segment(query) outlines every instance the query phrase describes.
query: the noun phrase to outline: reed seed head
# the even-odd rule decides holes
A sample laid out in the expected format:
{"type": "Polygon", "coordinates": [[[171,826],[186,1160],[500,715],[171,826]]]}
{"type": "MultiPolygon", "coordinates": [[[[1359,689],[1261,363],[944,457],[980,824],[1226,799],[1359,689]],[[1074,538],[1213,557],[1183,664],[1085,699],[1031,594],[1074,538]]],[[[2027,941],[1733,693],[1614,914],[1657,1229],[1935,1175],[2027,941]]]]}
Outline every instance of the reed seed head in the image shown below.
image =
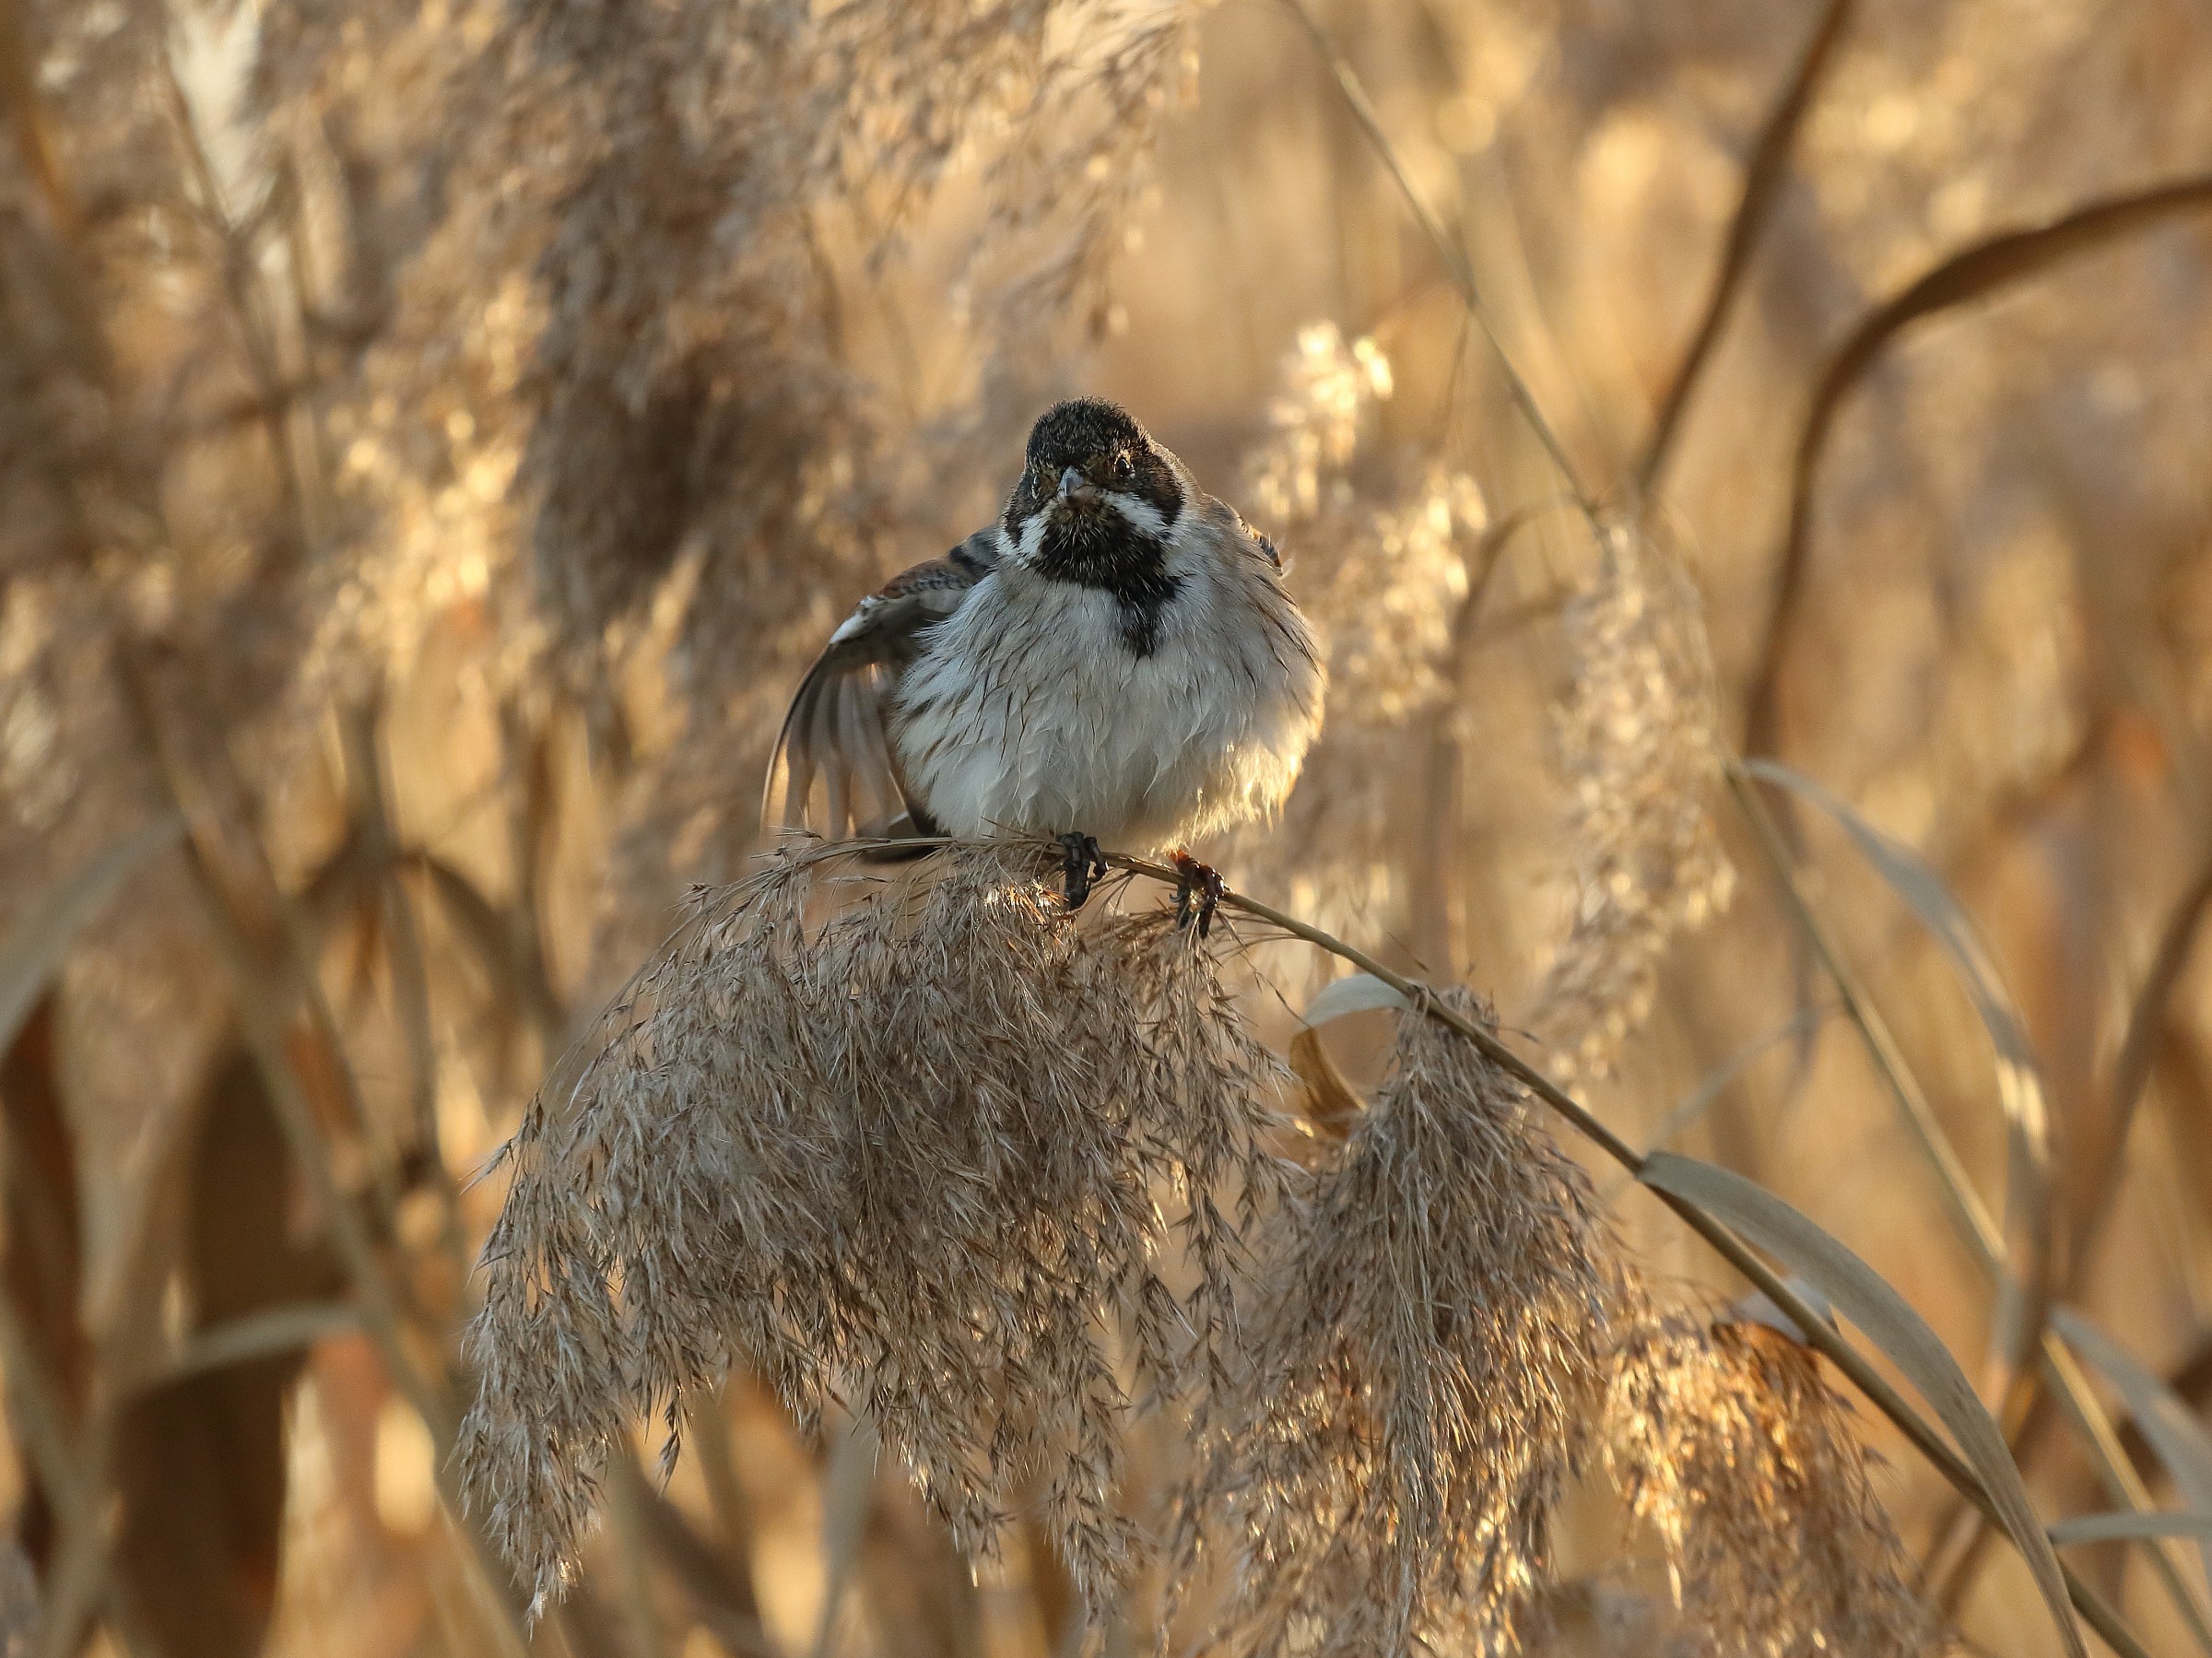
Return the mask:
{"type": "Polygon", "coordinates": [[[1711,1323],[1678,1316],[1647,1323],[1623,1347],[1608,1393],[1606,1458],[1636,1516],[1655,1529],[1666,1551],[1677,1600],[1712,1653],[1764,1658],[1815,1658],[1815,1654],[1915,1654],[1938,1651],[1933,1625],[1908,1585],[1902,1548],[1874,1487],[1877,1460],[1853,1431],[1848,1405],[1824,1382],[1815,1352],[1766,1323],[1725,1321],[1711,1323]]]}
{"type": "MultiPolygon", "coordinates": [[[[1510,1643],[1536,1621],[1535,1591],[1550,1570],[1552,1514],[1562,1489],[1593,1447],[1612,1328],[1628,1290],[1584,1174],[1554,1143],[1522,1088],[1470,1042],[1427,1016],[1406,1015],[1382,1093],[1340,1150],[1277,1213],[1260,1252],[1268,1271],[1253,1316],[1241,1397],[1202,1442],[1178,1540],[1189,1564],[1224,1536],[1233,1582],[1217,1650],[1240,1654],[1396,1654],[1447,1642],[1510,1643]]],[[[1473,996],[1454,990],[1449,1003],[1475,1018],[1491,1017],[1473,996]]]]}
{"type": "Polygon", "coordinates": [[[1171,1393],[1219,1370],[1231,1321],[1238,1206],[1261,1205],[1280,1178],[1267,1149],[1277,1064],[1244,1028],[1207,947],[1163,911],[1071,917],[1040,882],[1054,854],[996,844],[955,847],[896,874],[828,874],[822,849],[794,846],[736,887],[700,894],[686,930],[615,1006],[574,1081],[539,1098],[509,1150],[514,1182],[486,1253],[488,1294],[469,1343],[483,1381],[459,1451],[464,1487],[494,1538],[543,1596],[556,1593],[587,1524],[607,1445],[634,1413],[665,1408],[742,1360],[806,1421],[841,1398],[901,1458],[963,1548],[983,1550],[1018,1493],[1041,1492],[1046,1524],[1082,1593],[1095,1608],[1129,1575],[1141,1540],[1118,1501],[1130,1377],[1171,1393]],[[1176,1254],[1190,1287],[1171,1288],[1166,1262],[1176,1254]]]}
{"type": "Polygon", "coordinates": [[[1245,457],[1240,504],[1281,544],[1290,583],[1325,650],[1330,688],[1329,722],[1312,750],[1281,821],[1235,838],[1230,862],[1259,888],[1282,894],[1300,913],[1346,936],[1368,939],[1407,907],[1402,863],[1388,852],[1417,807],[1407,797],[1404,734],[1446,704],[1458,669],[1452,656],[1457,621],[1470,591],[1467,560],[1488,521],[1484,497],[1473,478],[1379,441],[1379,412],[1395,389],[1390,360],[1371,338],[1347,342],[1333,323],[1303,328],[1284,359],[1265,431],[1245,457]]]}
{"type": "Polygon", "coordinates": [[[1571,795],[1566,838],[1573,849],[1571,920],[1535,996],[1535,1026],[1559,1052],[1556,1069],[1564,1076],[1606,1073],[1622,1040],[1649,1015],[1661,959],[1671,940],[1724,908],[1733,891],[1734,871],[1719,841],[1712,806],[1721,762],[1710,650],[1698,595],[1685,570],[1644,534],[1617,523],[1606,536],[1598,571],[1567,611],[1572,681],[1558,717],[1559,748],[1571,795]]]}

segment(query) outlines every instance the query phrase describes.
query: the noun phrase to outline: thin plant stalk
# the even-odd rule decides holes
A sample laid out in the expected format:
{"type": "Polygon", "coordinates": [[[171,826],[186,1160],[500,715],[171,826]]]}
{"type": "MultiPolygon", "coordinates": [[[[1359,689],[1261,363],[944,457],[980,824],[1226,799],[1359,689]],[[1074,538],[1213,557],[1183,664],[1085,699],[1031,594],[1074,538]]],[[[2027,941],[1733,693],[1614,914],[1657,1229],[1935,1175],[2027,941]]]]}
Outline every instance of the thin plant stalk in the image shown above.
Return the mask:
{"type": "Polygon", "coordinates": [[[632,1658],[663,1658],[670,1651],[653,1599],[651,1556],[642,1509],[651,1493],[629,1444],[619,1445],[609,1460],[607,1514],[618,1560],[621,1604],[632,1658]]]}
{"type": "Polygon", "coordinates": [[[1443,265],[1447,276],[1489,345],[1515,406],[1546,452],[1570,494],[1602,545],[1604,539],[1595,501],[1497,332],[1465,252],[1449,233],[1416,186],[1357,73],[1305,0],[1282,0],[1302,27],[1335,81],[1350,111],[1377,152],[1443,265]]]}
{"type": "MultiPolygon", "coordinates": [[[[1724,1224],[1687,1199],[1653,1188],[1653,1194],[1774,1303],[1898,1429],[1956,1490],[1994,1522],[1994,1506],[1977,1476],[1879,1372],[1724,1224]]],[[[1496,1036],[1444,1004],[1420,982],[1398,973],[1355,946],[1261,900],[1230,891],[1221,900],[1222,906],[1253,916],[1380,979],[1407,997],[1427,1017],[1437,1019],[1472,1043],[1621,1167],[1641,1177],[1645,1160],[1633,1147],[1496,1036]]],[[[2070,1567],[2060,1564],[2072,1604],[2094,1630],[2124,1658],[2150,1658],[2147,1650],[2100,1593],[2070,1567]]],[[[1108,853],[1109,864],[1171,887],[1179,881],[1177,871],[1151,861],[1108,853]]]]}
{"type": "Polygon", "coordinates": [[[2001,1270],[2004,1259],[2003,1229],[1986,1207],[1881,1016],[1811,909],[1796,881],[1781,831],[1742,773],[1732,766],[1728,773],[1731,789],[1764,854],[1796,927],[1837,988],[1840,1003],[1866,1047],[1902,1118],[1936,1174],[1955,1230],[1986,1269],[2001,1270]]]}
{"type": "MultiPolygon", "coordinates": [[[[1889,1031],[1796,883],[1781,833],[1742,770],[1729,768],[1732,789],[1773,873],[1800,933],[1836,986],[1842,1006],[1936,1175],[1958,1233],[1988,1279],[2001,1289],[2007,1276],[2002,1234],[1989,1215],[1889,1031]]],[[[2043,1301],[2033,1309],[2032,1346],[2040,1359],[2025,1385],[2046,1382],[2054,1386],[2112,1499],[2140,1513],[2153,1507],[2152,1498],[2123,1451],[2112,1424],[2064,1342],[2042,1323],[2043,1301]]],[[[2148,1553],[2159,1577],[2202,1651],[2212,1655],[2212,1625],[2162,1540],[2151,1539],[2148,1553]]],[[[2013,1420],[2035,1395],[2030,1391],[2013,1398],[2013,1420]]],[[[2013,1444],[2016,1460],[2027,1451],[2024,1431],[2013,1444]]],[[[1978,1530],[1988,1526],[1989,1513],[1983,1509],[1973,1522],[1978,1530]]],[[[1947,1520],[1936,1528],[1940,1538],[1952,1529],[1947,1520]]]]}
{"type": "MultiPolygon", "coordinates": [[[[188,863],[220,911],[217,921],[233,925],[241,950],[241,996],[250,985],[269,996],[277,1031],[295,998],[317,1045],[330,1060],[328,1080],[336,1091],[339,1112],[370,1148],[388,1151],[352,1067],[346,1063],[339,1026],[314,966],[315,955],[297,907],[280,889],[258,836],[226,821],[217,788],[231,780],[219,772],[215,782],[197,774],[159,711],[148,660],[134,645],[120,659],[122,690],[171,802],[186,821],[188,863]],[[245,889],[235,891],[219,871],[219,849],[229,845],[241,853],[245,889]]],[[[378,1220],[387,1234],[396,1235],[400,1196],[394,1157],[371,1155],[366,1158],[378,1220]]],[[[402,1278],[385,1278],[395,1310],[418,1312],[410,1288],[402,1278]]]]}
{"type": "MultiPolygon", "coordinates": [[[[331,1153],[313,1106],[288,1062],[282,1026],[253,967],[248,947],[215,876],[194,845],[188,854],[225,961],[237,985],[241,1029],[264,1078],[294,1155],[324,1215],[362,1305],[365,1324],[394,1384],[421,1415],[433,1438],[440,1500],[456,1517],[463,1511],[449,1466],[456,1422],[451,1400],[414,1362],[400,1309],[400,1298],[380,1259],[368,1224],[336,1178],[331,1153]]],[[[502,1571],[473,1524],[461,1524],[475,1548],[474,1565],[496,1586],[502,1571]]],[[[501,1624],[507,1658],[525,1652],[528,1647],[512,1607],[497,1595],[508,1615],[501,1624]]]]}
{"type": "Polygon", "coordinates": [[[2100,198],[2039,224],[1996,233],[1946,258],[1864,314],[1827,361],[1809,400],[1792,464],[1790,513],[1746,706],[1745,752],[1770,756],[1779,747],[1783,669],[1804,598],[1810,554],[1814,488],[1826,443],[1845,399],[1900,334],[1924,317],[1980,299],[2056,264],[2178,218],[2212,209],[2212,176],[2198,174],[2131,194],[2100,198]]]}
{"type": "Polygon", "coordinates": [[[2166,1008],[2212,909],[2212,851],[2169,914],[2142,987],[2133,1005],[2119,1052],[2115,1058],[2111,1086],[2112,1123],[2111,1139],[2090,1185],[2090,1196],[2074,1237],[2070,1261],[2068,1290],[2077,1288],[2088,1271],[2104,1226],[2110,1217],[2124,1170],[2126,1144],[2152,1069],[2166,1008]]]}
{"type": "MultiPolygon", "coordinates": [[[[1994,1506],[1977,1476],[1874,1367],[1725,1225],[1699,1205],[1668,1191],[1647,1188],[1790,1319],[1812,1346],[1830,1359],[1960,1495],[1994,1523],[1994,1506]]],[[[1220,898],[1222,907],[1253,916],[1379,979],[1406,997],[1424,1016],[1437,1019],[1469,1041],[1623,1169],[1641,1178],[1646,1159],[1604,1123],[1497,1037],[1443,1003],[1424,984],[1391,969],[1371,955],[1302,919],[1244,894],[1227,889],[1220,898]]],[[[2125,1658],[2149,1658],[2149,1654],[2100,1593],[2063,1560],[2060,1567],[2073,1605],[2095,1631],[2125,1658]]],[[[1148,860],[1109,853],[1108,864],[1170,887],[1180,884],[1179,872],[1148,860]]],[[[871,842],[848,842],[818,849],[816,858],[839,857],[871,842]]],[[[944,837],[900,841],[904,846],[949,843],[944,837]]]]}
{"type": "Polygon", "coordinates": [[[267,285],[262,280],[254,249],[234,220],[170,49],[161,53],[162,84],[185,159],[192,190],[207,229],[218,244],[226,297],[237,322],[273,460],[288,508],[301,534],[303,548],[313,549],[317,541],[319,481],[312,479],[288,419],[291,402],[284,385],[267,285]]]}
{"type": "Polygon", "coordinates": [[[108,1603],[116,1632],[128,1652],[142,1655],[153,1651],[138,1634],[125,1583],[113,1569],[99,1482],[67,1429],[64,1413],[10,1299],[0,1295],[0,1369],[31,1461],[62,1522],[62,1544],[41,1613],[40,1651],[43,1658],[65,1658],[80,1645],[85,1617],[102,1597],[108,1603]]]}
{"type": "MultiPolygon", "coordinates": [[[[1816,1031],[1832,1009],[1832,1005],[1808,1005],[1783,1022],[1721,1058],[1674,1108],[1649,1138],[1646,1152],[1664,1149],[1701,1119],[1745,1071],[1776,1046],[1816,1031]]],[[[1608,1205],[1635,1182],[1624,1178],[1600,1193],[1608,1205]]]]}
{"type": "Polygon", "coordinates": [[[406,883],[383,774],[377,711],[373,703],[348,711],[344,719],[347,753],[356,792],[356,807],[389,929],[388,957],[395,1010],[407,1051],[411,1112],[420,1158],[430,1178],[440,1209],[441,1243],[462,1284],[471,1267],[457,1188],[442,1154],[438,1107],[439,1072],[427,968],[419,920],[406,883]]]}
{"type": "Polygon", "coordinates": [[[1853,11],[1856,0],[1828,0],[1825,10],[1800,55],[1789,83],[1764,123],[1754,146],[1714,281],[1694,335],[1660,400],[1646,443],[1632,474],[1633,490],[1639,500],[1650,498],[1668,460],[1683,417],[1723,332],[1759,240],[1775,206],[1799,126],[1853,11]]]}
{"type": "Polygon", "coordinates": [[[822,1547],[825,1559],[825,1585],[822,1604],[809,1649],[810,1658],[834,1658],[847,1599],[858,1567],[869,1510],[873,1500],[878,1446],[877,1436],[864,1420],[848,1417],[833,1439],[820,1472],[822,1505],[824,1510],[822,1547]]]}
{"type": "MultiPolygon", "coordinates": [[[[2091,1180],[2089,1202],[2077,1227],[2058,1300],[2070,1301],[2080,1294],[2124,1176],[2127,1140],[2150,1073],[2158,1029],[2212,902],[2212,859],[2208,859],[2170,911],[2145,980],[2133,1005],[2110,1086],[2114,1122],[2102,1160],[2091,1180]]],[[[2028,1456],[2050,1421],[2042,1381],[2055,1384],[2059,1405],[2082,1433],[2113,1498],[2136,1513],[2150,1511],[2155,1501],[2075,1361],[2055,1335],[2045,1333],[2046,1365],[2018,1401],[2015,1454],[2028,1456]]],[[[2146,1538],[2152,1558],[2203,1651],[2212,1654],[2212,1628],[2169,1549],[2180,1546],[2164,1539],[2146,1538]]],[[[1977,1567],[1984,1536],[1978,1526],[1960,1548],[1943,1592],[1946,1600],[1962,1597],[1977,1567]]],[[[1948,1524],[1938,1526],[1938,1537],[1950,1531],[1948,1524]]]]}
{"type": "Polygon", "coordinates": [[[744,1588],[748,1603],[747,1609],[759,1616],[754,1595],[752,1548],[753,1531],[750,1506],[738,1475],[729,1417],[727,1382],[703,1397],[685,1403],[690,1442],[695,1449],[717,1535],[716,1540],[735,1581],[744,1588]]]}
{"type": "MultiPolygon", "coordinates": [[[[363,1323],[394,1384],[421,1416],[432,1437],[439,1494],[449,1513],[463,1514],[449,1457],[458,1421],[442,1386],[418,1365],[402,1309],[405,1299],[380,1256],[375,1232],[338,1178],[324,1128],[290,1053],[282,1006],[298,994],[330,1017],[317,984],[273,984],[246,922],[200,840],[211,828],[191,803],[198,789],[182,774],[182,759],[166,741],[149,699],[150,688],[139,673],[126,670],[122,676],[126,699],[136,714],[157,774],[190,827],[183,851],[224,964],[236,988],[235,1005],[241,1034],[262,1076],[293,1155],[360,1300],[363,1323]]],[[[493,1586],[503,1581],[503,1571],[476,1525],[462,1523],[472,1544],[473,1564],[493,1586]]],[[[524,1653],[528,1645],[513,1606],[498,1595],[507,1616],[500,1623],[506,1658],[524,1653]]],[[[331,1048],[331,1059],[349,1090],[355,1082],[341,1048],[331,1048]]],[[[280,962],[297,979],[307,975],[303,961],[295,956],[280,962]]]]}

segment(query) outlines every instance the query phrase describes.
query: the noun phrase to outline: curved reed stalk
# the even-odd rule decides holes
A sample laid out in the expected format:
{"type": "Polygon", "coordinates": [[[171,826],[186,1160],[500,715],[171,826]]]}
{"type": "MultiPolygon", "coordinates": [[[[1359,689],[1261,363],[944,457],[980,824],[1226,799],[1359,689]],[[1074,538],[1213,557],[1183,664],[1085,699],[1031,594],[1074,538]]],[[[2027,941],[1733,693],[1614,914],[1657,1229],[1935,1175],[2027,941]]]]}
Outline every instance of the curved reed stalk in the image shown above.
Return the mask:
{"type": "MultiPolygon", "coordinates": [[[[1654,1195],[1780,1309],[1805,1335],[1807,1343],[1833,1362],[1856,1389],[1901,1431],[1921,1455],[1965,1499],[1994,1522],[1994,1508],[1988,1491],[1972,1470],[1876,1369],[1726,1226],[1700,1207],[1671,1193],[1654,1190],[1654,1195]]],[[[1621,1167],[1640,1176],[1646,1159],[1587,1109],[1512,1050],[1497,1034],[1463,1014],[1418,982],[1397,972],[1363,951],[1271,905],[1230,891],[1222,900],[1224,906],[1253,915],[1377,977],[1414,1000],[1425,1017],[1442,1022],[1465,1038],[1621,1167]]],[[[2070,1567],[2063,1567],[2068,1594],[2084,1619],[2116,1651],[2134,1658],[2148,1658],[2148,1652],[2102,1595],[2070,1567]]],[[[1172,886],[1178,877],[1172,869],[1146,860],[1110,854],[1108,862],[1172,886]]]]}

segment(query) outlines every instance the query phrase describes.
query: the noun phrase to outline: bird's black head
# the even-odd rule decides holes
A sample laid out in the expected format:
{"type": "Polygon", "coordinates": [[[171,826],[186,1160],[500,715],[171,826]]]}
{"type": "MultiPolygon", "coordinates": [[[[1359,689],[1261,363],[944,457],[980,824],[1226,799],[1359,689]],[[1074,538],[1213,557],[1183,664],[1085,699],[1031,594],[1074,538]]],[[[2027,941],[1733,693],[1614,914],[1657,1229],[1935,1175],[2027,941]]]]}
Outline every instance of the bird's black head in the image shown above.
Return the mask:
{"type": "Polygon", "coordinates": [[[1116,592],[1156,577],[1164,568],[1166,540],[1184,505],[1184,488],[1177,464],[1123,407],[1104,400],[1084,398],[1059,403],[1039,418],[1029,438],[1024,473],[1009,497],[1003,522],[1016,559],[1049,575],[1116,592]]]}

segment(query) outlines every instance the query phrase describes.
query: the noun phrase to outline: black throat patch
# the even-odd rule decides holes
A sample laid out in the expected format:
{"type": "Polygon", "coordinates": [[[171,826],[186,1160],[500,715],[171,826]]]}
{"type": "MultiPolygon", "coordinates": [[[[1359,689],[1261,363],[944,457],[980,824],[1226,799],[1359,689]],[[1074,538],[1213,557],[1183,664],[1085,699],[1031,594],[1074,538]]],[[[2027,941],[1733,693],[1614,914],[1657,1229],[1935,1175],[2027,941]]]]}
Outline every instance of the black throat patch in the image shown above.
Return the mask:
{"type": "Polygon", "coordinates": [[[1163,609],[1181,589],[1182,577],[1167,570],[1165,544],[1158,537],[1135,529],[1109,507],[1092,514],[1064,518],[1046,526],[1035,566],[1041,574],[1107,593],[1116,599],[1124,643],[1138,659],[1148,658],[1159,649],[1163,609]]]}
{"type": "Polygon", "coordinates": [[[1018,544],[1033,520],[1044,520],[1034,567],[1045,576],[1110,593],[1119,604],[1122,636],[1129,651],[1143,659],[1159,648],[1163,610],[1180,588],[1181,578],[1169,573],[1163,534],[1140,526],[1130,515],[1168,527],[1179,521],[1185,500],[1177,464],[1126,410],[1103,399],[1077,398],[1055,405],[1037,420],[1029,438],[1023,472],[1009,496],[1001,523],[1008,538],[1018,544]]]}

